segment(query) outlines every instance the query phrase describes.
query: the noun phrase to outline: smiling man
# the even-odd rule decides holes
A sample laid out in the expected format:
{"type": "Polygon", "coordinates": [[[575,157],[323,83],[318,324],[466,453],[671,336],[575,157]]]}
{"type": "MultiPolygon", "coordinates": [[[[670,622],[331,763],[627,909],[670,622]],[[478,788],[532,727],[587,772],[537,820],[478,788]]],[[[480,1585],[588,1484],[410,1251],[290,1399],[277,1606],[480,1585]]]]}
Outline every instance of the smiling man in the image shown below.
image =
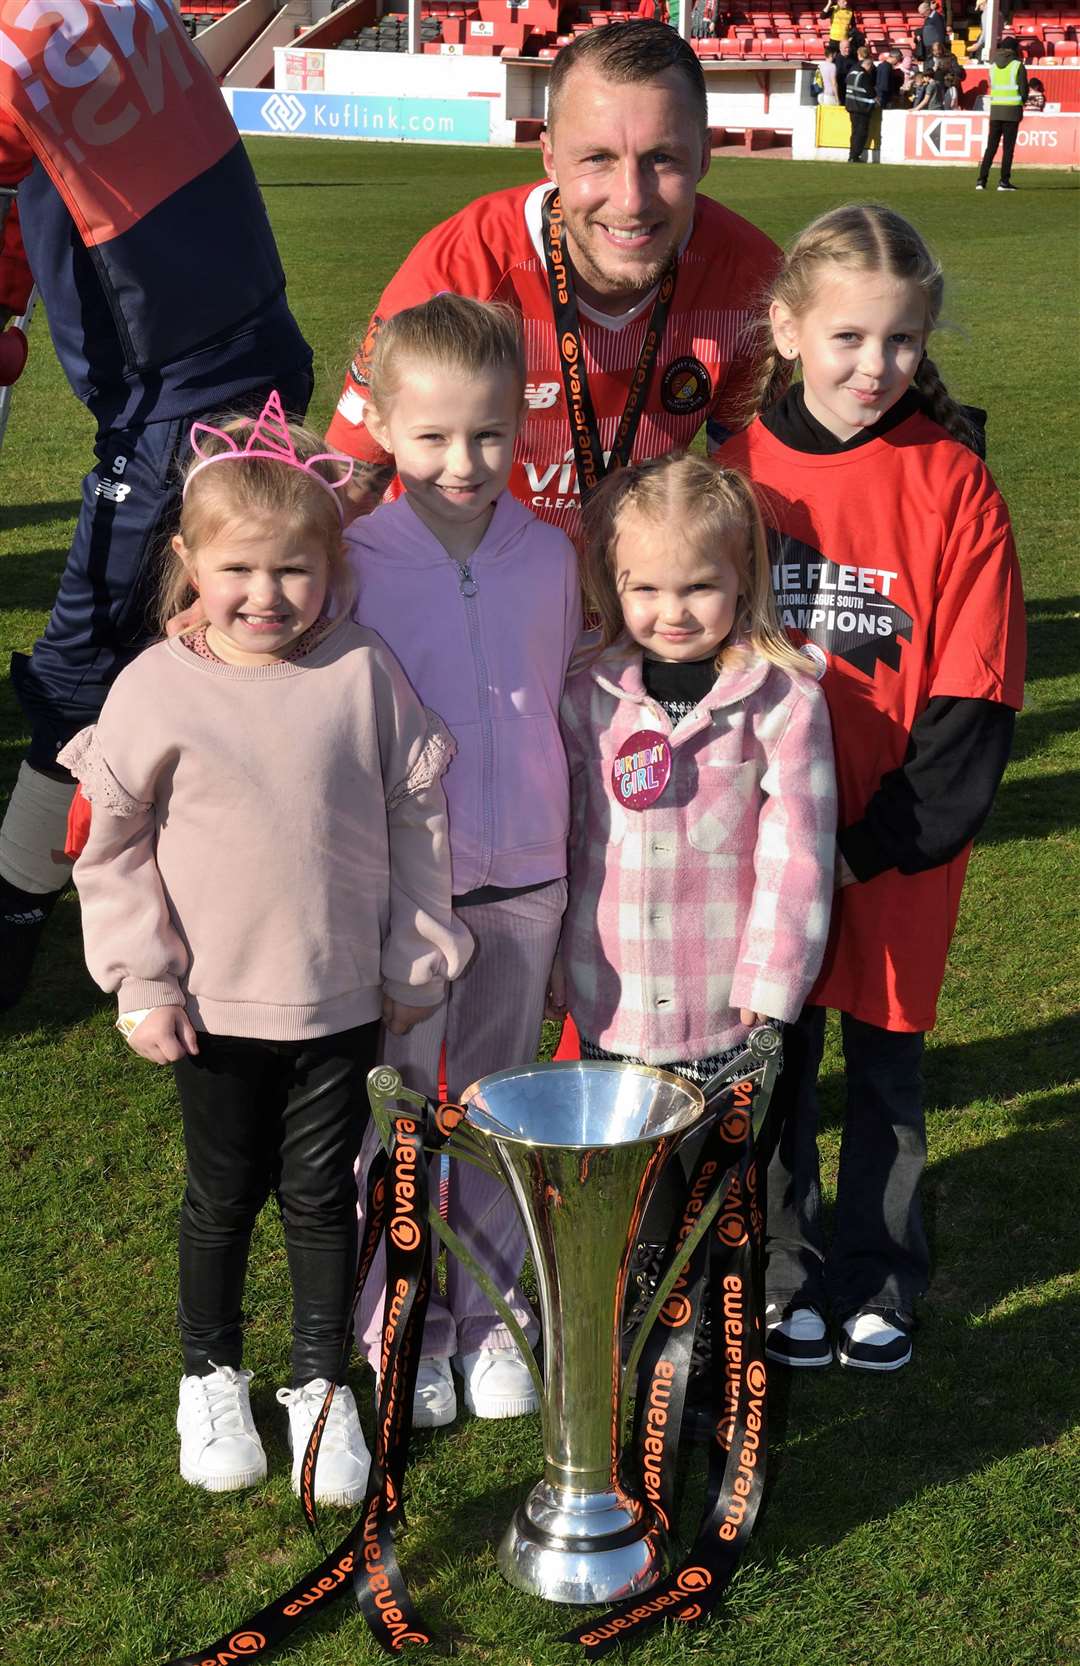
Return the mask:
{"type": "Polygon", "coordinates": [[[712,448],[740,421],[755,354],[747,328],[774,271],[778,250],[762,232],[697,190],[710,162],[704,77],[694,52],[666,25],[638,22],[595,29],[561,50],[553,66],[542,154],[547,180],[482,196],[419,241],[383,294],[349,374],[328,434],[328,442],[365,465],[357,507],[372,508],[393,473],[392,460],[364,427],[368,356],[382,320],[443,290],[507,303],[523,314],[528,362],[528,417],[517,442],[511,490],[540,517],[578,535],[581,491],[601,477],[612,458],[635,461],[687,446],[706,421],[712,448]]]}

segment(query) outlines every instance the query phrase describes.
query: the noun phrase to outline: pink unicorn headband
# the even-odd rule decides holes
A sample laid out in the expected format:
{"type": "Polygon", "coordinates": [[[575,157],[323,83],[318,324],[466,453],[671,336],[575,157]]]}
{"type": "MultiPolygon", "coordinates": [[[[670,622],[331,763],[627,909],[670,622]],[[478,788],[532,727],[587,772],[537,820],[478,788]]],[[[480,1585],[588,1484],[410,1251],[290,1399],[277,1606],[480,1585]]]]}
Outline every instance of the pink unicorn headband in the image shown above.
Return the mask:
{"type": "Polygon", "coordinates": [[[182,492],[185,497],[193,479],[205,468],[228,461],[275,460],[289,467],[299,469],[332,497],[343,523],[345,514],[338,494],[353,476],[354,463],[334,452],[321,453],[304,460],[298,458],[278,391],[272,390],[254,426],[245,446],[241,448],[232,435],[212,425],[195,422],[190,432],[191,448],[200,460],[188,471],[182,492]],[[322,462],[332,462],[345,468],[339,478],[332,483],[313,466],[322,462]],[[227,449],[207,454],[200,445],[199,435],[209,435],[222,442],[227,449]]]}

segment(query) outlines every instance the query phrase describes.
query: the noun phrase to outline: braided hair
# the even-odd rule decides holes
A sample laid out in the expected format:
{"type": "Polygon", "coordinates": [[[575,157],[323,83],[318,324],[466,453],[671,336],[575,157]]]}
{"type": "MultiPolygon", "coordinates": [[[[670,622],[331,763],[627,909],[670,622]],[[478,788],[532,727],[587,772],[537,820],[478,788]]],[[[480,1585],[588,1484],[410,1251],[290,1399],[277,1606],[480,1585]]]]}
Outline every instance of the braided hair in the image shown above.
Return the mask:
{"type": "MultiPolygon", "coordinates": [[[[784,391],[789,368],[775,346],[768,311],[777,302],[796,318],[810,306],[821,280],[835,264],[852,271],[879,272],[918,284],[927,305],[927,335],[937,326],[941,315],[944,287],[943,269],[916,229],[894,210],[877,203],[847,204],[819,216],[790,244],[755,328],[758,336],[755,379],[748,398],[747,420],[775,401],[784,391]]],[[[978,451],[981,441],[965,410],[949,394],[934,362],[924,354],[913,383],[932,419],[960,442],[978,451]]]]}

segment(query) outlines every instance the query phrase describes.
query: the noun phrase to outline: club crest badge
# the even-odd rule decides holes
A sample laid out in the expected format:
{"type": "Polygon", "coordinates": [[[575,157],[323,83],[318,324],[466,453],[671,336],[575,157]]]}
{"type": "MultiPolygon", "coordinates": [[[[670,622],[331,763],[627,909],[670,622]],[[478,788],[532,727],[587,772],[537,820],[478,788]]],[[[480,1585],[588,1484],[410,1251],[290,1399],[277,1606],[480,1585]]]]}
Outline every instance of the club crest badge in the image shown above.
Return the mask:
{"type": "Polygon", "coordinates": [[[685,355],[672,362],[664,371],[660,389],[661,404],[666,411],[672,414],[691,414],[702,410],[710,400],[712,393],[711,381],[705,365],[693,355],[685,355]]]}

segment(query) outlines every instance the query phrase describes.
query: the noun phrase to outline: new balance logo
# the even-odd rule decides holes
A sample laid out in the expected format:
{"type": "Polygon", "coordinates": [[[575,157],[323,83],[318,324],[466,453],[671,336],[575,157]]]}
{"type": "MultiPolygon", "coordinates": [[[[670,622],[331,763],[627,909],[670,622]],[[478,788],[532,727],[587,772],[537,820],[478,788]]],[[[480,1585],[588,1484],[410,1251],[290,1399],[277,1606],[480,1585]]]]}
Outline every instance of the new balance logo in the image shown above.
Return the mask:
{"type": "Polygon", "coordinates": [[[549,409],[555,405],[560,391],[560,384],[556,382],[544,382],[539,384],[527,383],[525,391],[525,396],[530,408],[536,410],[549,409]]]}
{"type": "Polygon", "coordinates": [[[132,486],[128,484],[123,484],[107,479],[98,482],[95,491],[95,495],[117,503],[123,503],[133,490],[132,486]]]}
{"type": "Polygon", "coordinates": [[[305,121],[305,108],[301,101],[292,95],[275,92],[266,99],[260,109],[260,113],[267,126],[273,131],[280,133],[293,133],[305,121]]]}

